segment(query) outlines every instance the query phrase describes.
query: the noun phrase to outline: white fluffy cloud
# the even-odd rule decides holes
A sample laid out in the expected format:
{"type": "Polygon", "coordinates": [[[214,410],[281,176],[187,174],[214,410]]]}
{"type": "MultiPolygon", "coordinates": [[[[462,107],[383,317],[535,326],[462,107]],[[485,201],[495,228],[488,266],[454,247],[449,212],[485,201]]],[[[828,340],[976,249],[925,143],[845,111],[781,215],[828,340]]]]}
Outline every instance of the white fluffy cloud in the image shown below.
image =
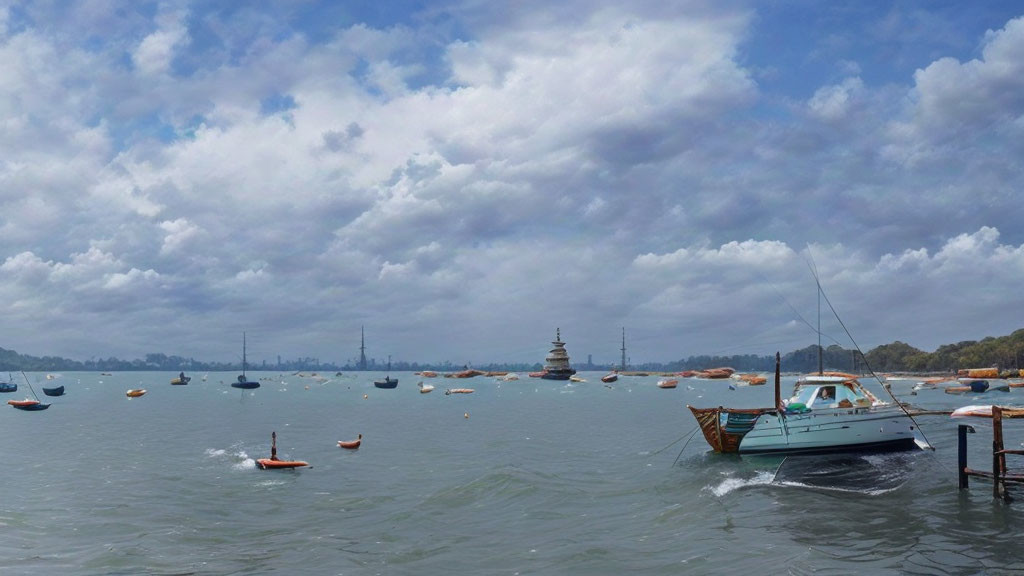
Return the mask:
{"type": "Polygon", "coordinates": [[[748,42],[760,33],[759,5],[748,8],[680,2],[510,8],[499,15],[483,4],[451,11],[459,26],[438,25],[430,16],[388,26],[359,24],[309,29],[276,6],[139,10],[129,3],[112,13],[79,7],[71,14],[49,13],[45,6],[0,16],[0,196],[0,291],[16,341],[3,346],[37,354],[132,357],[156,351],[233,358],[236,329],[263,334],[266,353],[346,361],[361,324],[396,358],[427,361],[539,360],[557,323],[576,355],[614,356],[622,325],[641,349],[634,359],[665,360],[691,353],[765,351],[769,346],[805,345],[810,338],[792,318],[813,308],[807,246],[824,282],[868,343],[902,340],[924,347],[1017,329],[1005,314],[987,323],[977,321],[1015,304],[1024,239],[1016,224],[1023,86],[1019,60],[1024,19],[1009,19],[971,37],[981,56],[939,55],[895,82],[879,85],[868,59],[836,57],[830,75],[784,95],[751,66],[748,42]],[[999,296],[987,299],[956,299],[963,277],[982,273],[999,296]],[[41,332],[34,323],[61,314],[60,334],[41,332]],[[189,322],[188,339],[159,325],[189,322]],[[937,309],[943,321],[920,322],[937,309]]]}

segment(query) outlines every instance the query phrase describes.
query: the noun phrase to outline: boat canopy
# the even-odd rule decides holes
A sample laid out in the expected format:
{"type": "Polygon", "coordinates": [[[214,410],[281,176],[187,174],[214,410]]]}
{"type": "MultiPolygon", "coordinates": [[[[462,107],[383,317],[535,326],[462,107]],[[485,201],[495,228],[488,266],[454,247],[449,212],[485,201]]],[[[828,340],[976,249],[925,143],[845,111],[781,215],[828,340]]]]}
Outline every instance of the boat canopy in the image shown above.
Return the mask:
{"type": "Polygon", "coordinates": [[[876,397],[866,390],[856,378],[852,378],[847,375],[812,375],[797,382],[794,388],[793,396],[788,400],[787,404],[801,404],[812,409],[826,409],[857,407],[865,407],[882,404],[876,397]]]}

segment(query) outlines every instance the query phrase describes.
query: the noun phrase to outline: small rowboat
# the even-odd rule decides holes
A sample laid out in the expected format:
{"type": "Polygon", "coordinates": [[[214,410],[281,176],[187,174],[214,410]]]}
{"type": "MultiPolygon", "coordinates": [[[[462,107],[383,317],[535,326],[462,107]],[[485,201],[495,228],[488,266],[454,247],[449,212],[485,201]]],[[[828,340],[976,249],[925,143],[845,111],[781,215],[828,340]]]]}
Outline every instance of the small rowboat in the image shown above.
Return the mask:
{"type": "Polygon", "coordinates": [[[602,382],[607,383],[611,383],[617,381],[619,376],[617,373],[613,372],[606,375],[601,378],[602,382]]]}
{"type": "Polygon", "coordinates": [[[51,404],[43,404],[36,400],[27,399],[22,401],[10,400],[9,399],[8,404],[16,408],[27,411],[33,411],[44,410],[48,408],[51,404]]]}
{"type": "Polygon", "coordinates": [[[678,380],[674,379],[664,379],[658,381],[657,386],[660,388],[676,388],[678,384],[678,380]]]}
{"type": "Polygon", "coordinates": [[[258,466],[263,470],[274,469],[291,469],[308,466],[309,464],[304,461],[285,461],[266,458],[256,460],[258,466]]]}
{"type": "Polygon", "coordinates": [[[421,380],[418,384],[421,394],[424,393],[428,393],[434,390],[434,385],[428,384],[424,384],[421,380]]]}
{"type": "Polygon", "coordinates": [[[15,383],[10,383],[0,382],[0,393],[16,392],[19,386],[15,383]]]}
{"type": "Polygon", "coordinates": [[[457,394],[468,394],[473,393],[476,389],[464,388],[455,388],[453,389],[447,389],[445,393],[446,395],[457,394]]]}
{"type": "Polygon", "coordinates": [[[130,389],[126,392],[126,396],[131,398],[143,396],[147,391],[146,389],[130,389]]]}
{"type": "Polygon", "coordinates": [[[583,378],[578,376],[573,375],[575,376],[570,376],[569,380],[573,382],[582,383],[587,381],[583,378]]]}
{"type": "Polygon", "coordinates": [[[352,441],[338,441],[338,445],[340,448],[353,449],[358,449],[361,444],[362,434],[359,434],[357,439],[352,441]]]}
{"type": "Polygon", "coordinates": [[[56,387],[44,387],[42,388],[45,395],[54,397],[64,395],[65,389],[63,385],[56,387]]]}

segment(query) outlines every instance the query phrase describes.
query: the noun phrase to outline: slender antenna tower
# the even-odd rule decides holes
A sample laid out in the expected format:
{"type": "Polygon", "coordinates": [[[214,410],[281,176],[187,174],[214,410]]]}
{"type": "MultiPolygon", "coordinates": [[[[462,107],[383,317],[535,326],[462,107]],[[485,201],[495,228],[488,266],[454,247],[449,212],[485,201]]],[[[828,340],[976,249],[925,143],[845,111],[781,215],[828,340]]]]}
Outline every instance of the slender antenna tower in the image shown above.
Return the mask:
{"type": "Polygon", "coordinates": [[[627,367],[626,355],[625,338],[625,330],[623,326],[622,331],[621,366],[621,370],[625,371],[627,367]]]}
{"type": "Polygon", "coordinates": [[[365,327],[361,326],[361,339],[360,354],[359,369],[363,371],[367,370],[367,362],[365,354],[365,343],[364,328],[365,327]]]}

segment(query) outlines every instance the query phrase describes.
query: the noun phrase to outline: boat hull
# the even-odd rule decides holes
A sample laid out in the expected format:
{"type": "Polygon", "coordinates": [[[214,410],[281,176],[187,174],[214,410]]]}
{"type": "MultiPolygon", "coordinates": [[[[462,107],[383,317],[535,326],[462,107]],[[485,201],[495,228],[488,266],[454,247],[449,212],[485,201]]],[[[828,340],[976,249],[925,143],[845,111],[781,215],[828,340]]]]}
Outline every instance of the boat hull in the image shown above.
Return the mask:
{"type": "Polygon", "coordinates": [[[257,382],[250,382],[235,382],[231,383],[231,387],[242,389],[255,389],[260,387],[260,384],[257,382]]]}
{"type": "Polygon", "coordinates": [[[11,400],[7,403],[17,409],[28,411],[35,411],[44,410],[48,408],[51,404],[43,404],[35,400],[27,400],[19,401],[11,400]]]}
{"type": "Polygon", "coordinates": [[[178,378],[174,378],[169,382],[173,385],[186,385],[190,382],[191,378],[192,377],[186,377],[184,379],[178,378]]]}
{"type": "Polygon", "coordinates": [[[389,378],[384,381],[375,381],[374,383],[375,387],[383,389],[393,389],[397,387],[398,383],[398,379],[391,379],[389,378]]]}
{"type": "Polygon", "coordinates": [[[15,392],[18,390],[18,385],[13,383],[0,383],[0,393],[4,393],[15,392]]]}
{"type": "Polygon", "coordinates": [[[550,380],[566,381],[577,372],[573,369],[569,369],[567,370],[548,370],[541,374],[540,378],[550,380]]]}
{"type": "Polygon", "coordinates": [[[45,395],[55,397],[64,395],[65,389],[63,385],[62,386],[54,387],[49,388],[45,387],[42,388],[45,395]]]}
{"type": "Polygon", "coordinates": [[[301,461],[287,461],[267,459],[258,459],[256,462],[259,467],[264,470],[275,469],[292,469],[300,467],[305,467],[309,465],[307,462],[301,461]]]}
{"type": "Polygon", "coordinates": [[[916,449],[918,445],[915,438],[913,421],[896,406],[860,409],[844,409],[813,411],[797,414],[766,410],[692,409],[708,442],[716,451],[746,454],[819,454],[858,451],[894,451],[916,449]]]}

